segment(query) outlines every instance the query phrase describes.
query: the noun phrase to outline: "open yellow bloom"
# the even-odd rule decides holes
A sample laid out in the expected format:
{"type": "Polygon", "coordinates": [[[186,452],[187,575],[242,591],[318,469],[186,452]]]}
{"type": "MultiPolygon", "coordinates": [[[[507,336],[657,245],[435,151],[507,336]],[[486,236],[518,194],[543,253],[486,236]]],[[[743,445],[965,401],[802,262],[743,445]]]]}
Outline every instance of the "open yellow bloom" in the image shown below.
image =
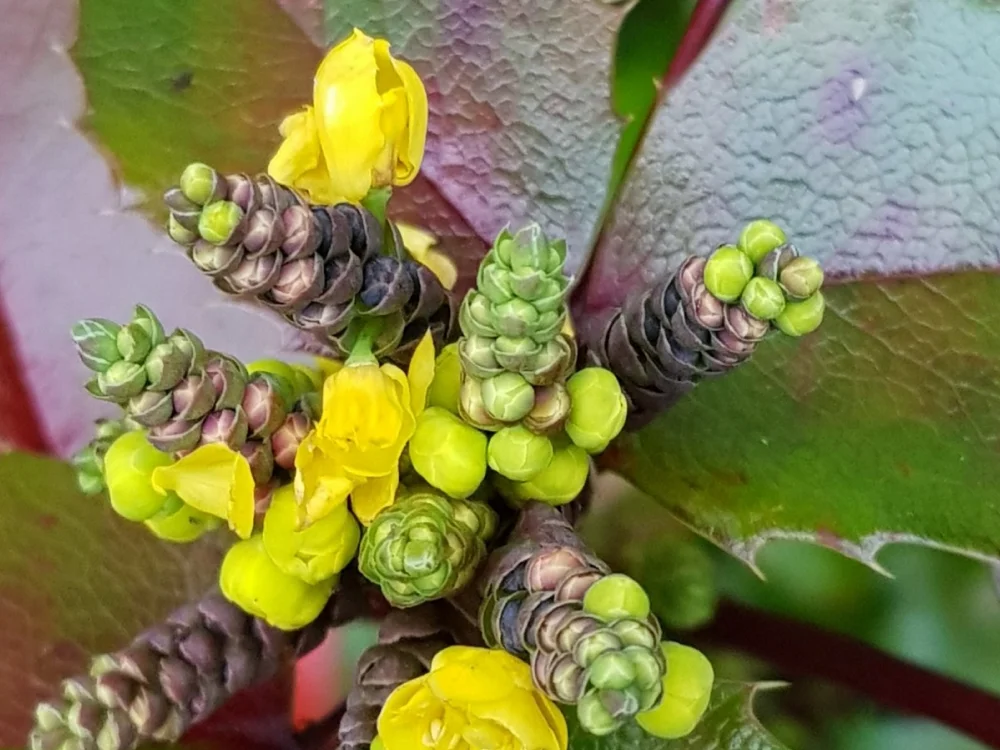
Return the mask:
{"type": "Polygon", "coordinates": [[[233,531],[242,539],[248,538],[252,532],[254,519],[254,482],[249,464],[246,458],[223,444],[213,443],[198,448],[188,455],[171,464],[158,467],[152,471],[151,483],[158,492],[165,494],[172,491],[189,506],[204,513],[226,520],[233,531]]]}
{"type": "Polygon", "coordinates": [[[428,105],[424,85],[410,65],[391,57],[387,40],[372,39],[356,28],[349,37],[331,49],[322,62],[314,78],[314,105],[284,119],[279,129],[284,140],[268,166],[268,173],[279,182],[302,191],[313,203],[330,204],[345,201],[358,203],[374,188],[408,184],[416,177],[423,155],[427,127],[428,105]]]}
{"type": "Polygon", "coordinates": [[[425,409],[427,393],[434,375],[434,346],[429,332],[415,350],[407,375],[392,364],[378,365],[374,358],[350,362],[325,380],[323,392],[323,413],[313,432],[302,442],[296,455],[296,494],[307,522],[314,522],[331,512],[350,497],[353,511],[363,524],[368,525],[378,512],[393,502],[399,481],[398,465],[403,449],[415,430],[416,417],[425,409]]]}
{"type": "Polygon", "coordinates": [[[405,683],[392,692],[383,707],[378,720],[378,735],[386,750],[567,750],[568,740],[565,719],[550,699],[534,686],[528,665],[505,651],[452,645],[434,656],[429,674],[405,683]]]}

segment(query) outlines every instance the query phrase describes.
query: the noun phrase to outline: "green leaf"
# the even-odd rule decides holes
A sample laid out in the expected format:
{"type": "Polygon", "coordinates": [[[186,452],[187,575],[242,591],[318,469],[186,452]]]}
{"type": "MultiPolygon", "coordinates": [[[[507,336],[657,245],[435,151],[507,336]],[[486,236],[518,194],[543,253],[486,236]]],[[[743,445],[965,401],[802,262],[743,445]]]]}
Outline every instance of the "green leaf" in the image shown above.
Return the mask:
{"type": "Polygon", "coordinates": [[[757,691],[778,688],[781,683],[744,683],[719,680],[714,687],[712,699],[705,714],[693,732],[685,738],[674,740],[662,740],[646,733],[636,723],[631,722],[612,734],[604,737],[596,737],[585,732],[578,725],[572,710],[566,710],[570,734],[569,750],[787,750],[786,746],[779,742],[759,723],[752,710],[753,697],[757,691]]]}
{"type": "Polygon", "coordinates": [[[726,378],[705,384],[646,429],[623,440],[607,461],[685,521],[752,565],[756,551],[769,537],[816,540],[874,566],[878,548],[892,541],[921,542],[995,560],[1000,554],[1000,503],[994,490],[1000,474],[995,455],[1000,433],[1000,355],[997,256],[1000,171],[985,166],[999,145],[993,124],[1000,102],[988,71],[998,67],[981,52],[1000,32],[1000,11],[988,4],[932,0],[829,3],[813,0],[781,5],[749,1],[659,111],[634,163],[575,308],[583,341],[595,336],[608,311],[673,268],[688,253],[703,253],[736,237],[744,221],[763,214],[780,222],[803,252],[820,257],[830,273],[827,320],[817,333],[795,342],[779,335],[761,345],[752,362],[726,378]]]}
{"type": "Polygon", "coordinates": [[[122,520],[111,511],[105,499],[83,497],[76,489],[71,467],[56,461],[20,453],[0,454],[0,485],[3,489],[3,521],[0,525],[0,621],[6,625],[0,654],[0,742],[21,743],[28,732],[35,704],[51,696],[60,680],[85,670],[90,656],[122,647],[144,628],[153,625],[180,604],[200,595],[215,582],[220,554],[219,538],[186,546],[161,543],[141,526],[122,520]]]}

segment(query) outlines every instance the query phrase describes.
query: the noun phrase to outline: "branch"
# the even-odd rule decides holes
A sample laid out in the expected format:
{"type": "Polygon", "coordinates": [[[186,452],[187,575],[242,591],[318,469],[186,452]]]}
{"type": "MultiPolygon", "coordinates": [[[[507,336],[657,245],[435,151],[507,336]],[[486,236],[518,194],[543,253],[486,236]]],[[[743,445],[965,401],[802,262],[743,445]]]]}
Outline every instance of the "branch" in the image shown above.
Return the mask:
{"type": "Polygon", "coordinates": [[[969,685],[908,663],[852,638],[825,630],[816,626],[730,602],[723,602],[713,623],[697,632],[698,636],[717,645],[731,647],[771,662],[790,676],[807,676],[820,677],[864,695],[885,706],[906,713],[931,718],[994,747],[1000,748],[1000,698],[969,685]]]}

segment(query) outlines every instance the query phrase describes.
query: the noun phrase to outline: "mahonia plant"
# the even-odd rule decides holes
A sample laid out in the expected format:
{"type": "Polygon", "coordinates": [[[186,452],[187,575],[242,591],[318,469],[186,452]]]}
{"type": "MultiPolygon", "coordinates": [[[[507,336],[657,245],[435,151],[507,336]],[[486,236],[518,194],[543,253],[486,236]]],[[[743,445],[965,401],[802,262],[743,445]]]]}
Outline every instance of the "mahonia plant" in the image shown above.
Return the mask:
{"type": "Polygon", "coordinates": [[[152,310],[140,305],[125,324],[94,317],[71,330],[93,397],[119,406],[116,417],[98,423],[94,440],[74,459],[81,488],[90,495],[105,492],[113,511],[166,541],[184,544],[225,526],[233,533],[219,572],[219,590],[117,653],[96,658],[90,677],[67,680],[59,702],[40,705],[30,745],[37,750],[130,750],[147,741],[172,740],[248,683],[271,672],[283,649],[302,653],[326,627],[363,613],[374,590],[394,609],[386,637],[361,664],[341,735],[345,748],[567,750],[569,732],[559,705],[574,706],[581,727],[603,736],[632,721],[656,737],[680,738],[695,728],[709,700],[714,672],[698,650],[663,640],[661,626],[640,583],[611,569],[583,544],[571,523],[585,507],[593,461],[630,422],[667,407],[703,377],[719,375],[745,361],[771,327],[796,337],[817,328],[823,315],[822,269],[794,249],[778,226],[763,220],[747,225],[736,244],[685,261],[669,279],[615,314],[598,346],[581,359],[567,310],[566,244],[532,225],[499,233],[463,300],[451,300],[456,269],[420,228],[398,226],[385,217],[393,188],[411,183],[421,166],[427,122],[427,93],[412,67],[390,55],[388,43],[356,31],[327,54],[316,75],[313,104],[283,120],[281,145],[264,175],[224,174],[201,162],[189,165],[165,196],[168,234],[220,291],[267,307],[332,355],[306,364],[267,359],[245,364],[181,328],[169,334],[152,310]],[[213,644],[225,644],[226,671],[214,670],[213,644]],[[379,658],[377,686],[368,672],[379,658]]]}

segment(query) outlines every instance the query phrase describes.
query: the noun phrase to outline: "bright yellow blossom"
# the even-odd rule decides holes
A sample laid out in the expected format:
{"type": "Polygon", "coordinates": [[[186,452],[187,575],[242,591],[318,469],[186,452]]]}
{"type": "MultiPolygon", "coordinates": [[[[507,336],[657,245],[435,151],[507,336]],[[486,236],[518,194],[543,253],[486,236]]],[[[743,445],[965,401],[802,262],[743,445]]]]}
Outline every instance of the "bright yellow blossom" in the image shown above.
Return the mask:
{"type": "Polygon", "coordinates": [[[247,539],[252,531],[254,520],[254,482],[249,464],[245,457],[220,443],[212,443],[198,448],[188,455],[169,465],[160,466],[153,470],[151,478],[152,486],[161,493],[175,492],[186,504],[199,511],[226,520],[233,531],[241,538],[247,539]]]}
{"type": "Polygon", "coordinates": [[[378,512],[393,502],[399,480],[398,465],[404,447],[414,432],[416,418],[425,408],[428,390],[434,375],[434,348],[429,332],[415,349],[407,375],[393,364],[380,364],[369,354],[351,359],[344,367],[326,379],[323,391],[323,413],[313,432],[304,439],[297,452],[295,487],[305,521],[310,524],[330,513],[350,496],[352,509],[361,523],[368,525],[378,512]]]}
{"type": "Polygon", "coordinates": [[[279,128],[284,140],[268,166],[268,172],[277,181],[302,191],[313,203],[330,204],[345,201],[358,203],[374,188],[409,184],[418,172],[423,155],[427,127],[428,105],[424,85],[410,65],[391,57],[387,40],[372,39],[356,28],[349,37],[331,49],[322,62],[314,79],[314,104],[286,118],[279,128]]]}
{"type": "Polygon", "coordinates": [[[566,750],[569,744],[565,719],[550,699],[533,684],[529,665],[504,651],[453,645],[437,653],[427,675],[405,683],[392,692],[383,707],[378,720],[378,735],[385,750],[566,750]]]}

